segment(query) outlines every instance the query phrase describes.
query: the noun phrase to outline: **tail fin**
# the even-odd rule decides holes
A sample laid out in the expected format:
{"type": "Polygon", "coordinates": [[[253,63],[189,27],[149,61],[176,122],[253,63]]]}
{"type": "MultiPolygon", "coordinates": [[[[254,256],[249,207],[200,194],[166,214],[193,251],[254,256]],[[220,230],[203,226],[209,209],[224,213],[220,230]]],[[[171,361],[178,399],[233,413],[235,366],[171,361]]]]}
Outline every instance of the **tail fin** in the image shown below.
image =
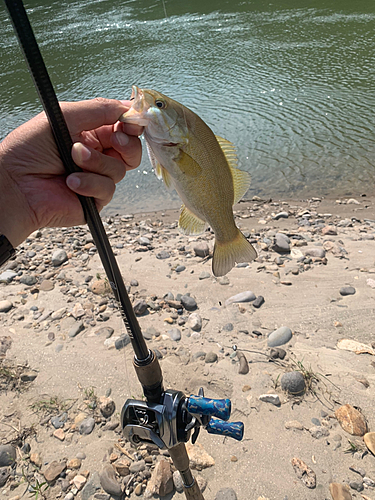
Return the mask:
{"type": "Polygon", "coordinates": [[[212,270],[215,277],[222,276],[226,274],[234,267],[236,263],[249,262],[253,260],[257,257],[257,253],[253,246],[248,241],[238,228],[237,236],[232,241],[223,243],[216,241],[213,255],[212,270]]]}

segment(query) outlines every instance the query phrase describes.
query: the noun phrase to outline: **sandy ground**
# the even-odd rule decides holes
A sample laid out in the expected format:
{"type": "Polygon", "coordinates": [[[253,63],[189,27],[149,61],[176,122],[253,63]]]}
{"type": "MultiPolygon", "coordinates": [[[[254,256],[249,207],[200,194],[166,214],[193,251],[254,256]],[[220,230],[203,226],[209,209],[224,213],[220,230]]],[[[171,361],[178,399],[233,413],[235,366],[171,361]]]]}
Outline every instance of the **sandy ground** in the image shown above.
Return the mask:
{"type": "MultiPolygon", "coordinates": [[[[126,285],[134,278],[139,284],[130,288],[132,300],[189,292],[196,300],[203,325],[200,333],[195,333],[186,325],[178,326],[167,306],[155,312],[150,310],[138,318],[143,331],[152,326],[160,335],[147,342],[149,347],[163,352],[161,363],[166,388],[178,389],[188,395],[203,387],[207,396],[232,399],[232,420],[245,423],[244,439],[240,442],[201,431],[199,441],[215,461],[215,465],[200,472],[208,482],[204,495],[207,500],[213,500],[221,488],[232,487],[239,500],[257,500],[261,495],[270,500],[330,500],[329,485],[333,481],[344,485],[361,478],[348,468],[352,465],[365,469],[366,475],[375,481],[375,458],[370,452],[362,456],[363,440],[344,432],[333,414],[340,405],[349,404],[360,409],[367,421],[369,430],[375,430],[375,377],[374,356],[337,349],[339,339],[352,339],[370,346],[374,340],[375,282],[375,199],[366,197],[350,203],[345,200],[287,200],[270,203],[258,200],[240,203],[236,208],[237,224],[254,241],[259,257],[246,268],[235,268],[227,275],[228,283],[223,285],[216,278],[198,279],[202,272],[211,273],[211,261],[196,257],[192,249],[197,241],[207,241],[212,249],[213,241],[211,233],[192,238],[180,235],[174,225],[179,211],[136,215],[127,219],[112,217],[107,226],[126,285]],[[288,326],[293,332],[292,340],[281,346],[288,353],[283,361],[270,362],[267,335],[282,326],[288,326]],[[293,369],[301,370],[312,387],[301,397],[292,397],[280,389],[280,377],[293,369]],[[302,459],[316,473],[316,487],[310,490],[296,475],[291,464],[293,457],[302,459]],[[264,303],[258,310],[250,303],[224,305],[229,297],[248,290],[264,297],[264,303]],[[280,231],[291,237],[291,253],[277,254],[268,243],[280,231]],[[326,248],[326,260],[314,259],[308,264],[296,262],[310,248],[326,248]],[[139,253],[136,238],[154,228],[152,250],[139,253]],[[249,373],[240,375],[238,359],[233,353],[233,344],[244,353],[249,363],[249,373]],[[319,419],[330,432],[317,440],[309,431],[314,425],[312,418],[319,419]],[[193,356],[199,351],[217,353],[218,359],[214,364],[193,356]],[[280,406],[258,400],[265,393],[279,394],[280,406]],[[179,328],[183,337],[177,342],[169,339],[170,328],[179,328]],[[342,296],[339,291],[344,286],[355,287],[355,295],[342,296]],[[303,429],[287,429],[285,423],[297,420],[303,429]],[[170,258],[161,260],[155,257],[162,250],[170,251],[170,258]],[[324,234],[323,227],[332,227],[338,234],[324,234]],[[350,441],[356,445],[357,455],[348,452],[350,441]],[[274,216],[285,210],[289,217],[275,220],[274,216]],[[178,263],[187,267],[179,274],[173,270],[178,263]],[[118,242],[124,242],[123,248],[115,247],[118,242]],[[306,219],[312,225],[300,225],[306,219]]],[[[71,243],[80,237],[83,246],[89,232],[72,230],[43,230],[41,237],[28,239],[17,258],[24,261],[24,274],[37,276],[37,283],[32,286],[22,285],[17,279],[8,284],[0,284],[0,301],[10,300],[14,308],[0,314],[0,337],[11,337],[11,347],[6,353],[6,359],[37,371],[37,377],[22,390],[2,390],[0,394],[0,437],[3,444],[15,438],[15,432],[9,425],[22,430],[34,425],[36,433],[23,439],[44,459],[42,469],[53,460],[70,459],[80,452],[85,453],[84,468],[92,473],[101,470],[109,449],[121,438],[119,433],[101,431],[98,425],[87,437],[73,431],[63,442],[53,436],[54,427],[43,421],[45,414],[35,412],[36,403],[47,399],[72,400],[69,418],[73,420],[90,391],[101,397],[110,390],[117,409],[113,418],[117,418],[127,397],[142,397],[142,392],[132,366],[132,350],[130,345],[120,350],[104,344],[105,336],[94,333],[104,326],[114,328],[113,339],[126,333],[118,310],[108,307],[99,314],[101,297],[86,290],[99,277],[105,276],[97,254],[92,254],[82,265],[82,252],[71,243]],[[93,305],[93,312],[83,331],[73,338],[68,333],[76,320],[72,317],[72,307],[89,302],[93,305]],[[32,318],[31,306],[43,313],[67,308],[62,318],[53,321],[50,316],[40,323],[32,318]],[[57,269],[50,266],[51,255],[59,246],[67,249],[70,259],[57,269]],[[37,290],[48,272],[55,287],[49,291],[37,290]],[[98,321],[98,315],[109,313],[107,321],[98,321]],[[57,278],[62,269],[69,280],[57,278]],[[94,276],[90,283],[84,283],[88,275],[94,276]],[[26,256],[35,248],[36,256],[26,256]]],[[[375,500],[375,488],[366,487],[361,493],[351,489],[352,498],[375,500]]],[[[2,498],[10,499],[25,490],[20,487],[11,492],[9,481],[2,489],[2,498]]],[[[48,498],[65,497],[56,488],[46,492],[48,498]]],[[[185,498],[176,491],[170,498],[185,498]]]]}

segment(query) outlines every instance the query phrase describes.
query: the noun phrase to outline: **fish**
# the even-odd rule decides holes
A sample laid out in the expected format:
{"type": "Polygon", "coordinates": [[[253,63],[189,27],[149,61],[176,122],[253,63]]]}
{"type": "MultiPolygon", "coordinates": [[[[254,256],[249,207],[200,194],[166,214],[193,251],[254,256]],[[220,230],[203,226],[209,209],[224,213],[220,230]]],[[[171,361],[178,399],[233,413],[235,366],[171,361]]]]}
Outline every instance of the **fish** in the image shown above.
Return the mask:
{"type": "Polygon", "coordinates": [[[237,169],[237,157],[235,148],[232,143],[214,134],[207,124],[195,113],[187,107],[155,90],[138,88],[134,84],[131,97],[132,104],[128,111],[119,117],[121,122],[136,124],[144,127],[144,136],[150,161],[157,177],[163,180],[167,188],[176,190],[182,202],[178,226],[181,232],[187,235],[197,235],[203,233],[209,224],[215,235],[212,265],[212,271],[215,277],[224,276],[238,263],[249,262],[257,258],[257,252],[236,225],[233,212],[233,205],[239,201],[247,191],[250,185],[250,173],[237,169]]]}

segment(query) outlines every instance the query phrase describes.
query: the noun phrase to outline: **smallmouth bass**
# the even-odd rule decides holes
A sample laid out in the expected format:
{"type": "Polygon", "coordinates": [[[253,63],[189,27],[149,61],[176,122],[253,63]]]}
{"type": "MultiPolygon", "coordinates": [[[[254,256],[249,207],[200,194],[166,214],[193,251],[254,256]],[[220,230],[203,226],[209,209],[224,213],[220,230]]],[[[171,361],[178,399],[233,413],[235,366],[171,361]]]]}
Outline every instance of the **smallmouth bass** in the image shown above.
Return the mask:
{"type": "Polygon", "coordinates": [[[151,163],[158,178],[163,179],[167,188],[176,190],[183,202],[179,220],[179,228],[185,235],[197,235],[203,232],[208,223],[213,230],[215,235],[212,269],[214,276],[222,276],[228,273],[237,263],[253,261],[257,256],[256,251],[236,226],[232,206],[242,198],[250,186],[250,175],[246,172],[237,169],[237,158],[234,146],[228,141],[215,135],[202,119],[192,111],[174,100],[156,91],[133,86],[131,99],[133,103],[130,109],[120,117],[120,121],[139,125],[145,127],[144,134],[151,163]]]}

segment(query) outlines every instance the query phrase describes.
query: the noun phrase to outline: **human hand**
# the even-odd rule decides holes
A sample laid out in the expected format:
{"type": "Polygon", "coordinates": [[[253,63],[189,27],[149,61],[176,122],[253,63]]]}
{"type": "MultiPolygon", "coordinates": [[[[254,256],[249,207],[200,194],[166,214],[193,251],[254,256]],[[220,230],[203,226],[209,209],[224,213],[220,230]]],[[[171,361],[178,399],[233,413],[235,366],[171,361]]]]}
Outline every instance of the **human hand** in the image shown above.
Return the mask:
{"type": "Polygon", "coordinates": [[[4,234],[14,246],[18,245],[33,231],[42,227],[55,227],[79,225],[85,222],[80,202],[75,193],[94,198],[99,211],[111,201],[116,185],[124,176],[126,171],[137,167],[141,159],[141,144],[138,137],[142,132],[142,127],[119,123],[118,119],[132,104],[128,101],[119,101],[100,98],[86,101],[60,103],[67,125],[73,140],[72,157],[74,161],[84,171],[67,175],[59,155],[45,114],[41,113],[13,131],[0,144],[0,233],[4,234]]]}

